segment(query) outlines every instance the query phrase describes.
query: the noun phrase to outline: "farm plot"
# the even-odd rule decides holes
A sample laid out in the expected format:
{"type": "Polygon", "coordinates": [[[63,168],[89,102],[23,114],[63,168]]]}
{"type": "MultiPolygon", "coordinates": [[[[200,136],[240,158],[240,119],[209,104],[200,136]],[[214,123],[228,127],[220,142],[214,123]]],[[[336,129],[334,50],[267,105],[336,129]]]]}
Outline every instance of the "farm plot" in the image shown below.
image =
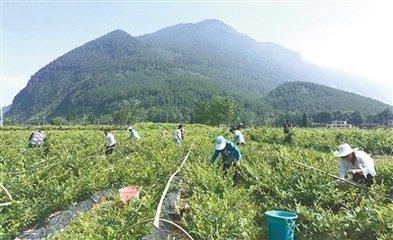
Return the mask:
{"type": "MultiPolygon", "coordinates": [[[[58,130],[54,129],[46,131],[49,137],[49,151],[42,149],[26,149],[26,140],[29,130],[3,131],[1,135],[0,175],[4,186],[10,191],[14,200],[10,206],[0,208],[0,239],[8,239],[17,235],[22,230],[42,223],[50,214],[85,198],[95,192],[112,187],[117,188],[129,185],[142,186],[141,198],[126,205],[122,204],[117,194],[113,194],[88,212],[82,214],[62,231],[50,238],[57,239],[139,239],[148,234],[153,222],[147,220],[153,218],[162,191],[168,178],[180,163],[189,147],[193,146],[188,162],[179,175],[182,181],[178,215],[175,221],[190,233],[194,239],[266,239],[267,228],[263,213],[271,209],[295,211],[299,216],[295,235],[299,239],[390,239],[393,231],[393,158],[387,157],[375,161],[377,172],[376,183],[369,189],[350,186],[339,187],[334,179],[322,173],[299,166],[294,162],[301,162],[330,173],[337,174],[339,161],[330,154],[343,141],[363,148],[368,152],[384,156],[389,154],[393,147],[393,135],[391,131],[383,130],[369,131],[363,130],[337,131],[322,129],[296,129],[291,139],[287,139],[280,129],[269,128],[245,129],[247,143],[241,150],[244,157],[240,179],[235,186],[232,180],[233,169],[223,178],[220,162],[213,165],[207,163],[213,151],[213,143],[215,136],[222,134],[231,139],[227,130],[198,125],[188,125],[186,141],[180,145],[174,145],[170,138],[162,138],[161,134],[164,129],[173,129],[175,125],[155,124],[141,124],[137,126],[143,139],[138,142],[128,140],[127,131],[115,130],[114,134],[119,142],[118,147],[110,157],[102,155],[103,135],[98,129],[58,130]]],[[[7,202],[7,196],[1,192],[0,201],[7,202]]],[[[178,237],[186,239],[184,235],[177,233],[178,237]]]]}

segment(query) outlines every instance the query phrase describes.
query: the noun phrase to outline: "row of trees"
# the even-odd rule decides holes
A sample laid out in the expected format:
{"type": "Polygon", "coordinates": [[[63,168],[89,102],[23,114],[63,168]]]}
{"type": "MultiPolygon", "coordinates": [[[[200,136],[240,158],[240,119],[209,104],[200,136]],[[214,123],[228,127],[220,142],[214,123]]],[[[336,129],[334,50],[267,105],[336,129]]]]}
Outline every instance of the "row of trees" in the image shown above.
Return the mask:
{"type": "Polygon", "coordinates": [[[275,118],[274,125],[280,125],[283,121],[287,120],[291,121],[295,125],[308,127],[311,126],[312,122],[319,123],[330,123],[334,120],[338,120],[345,121],[356,126],[359,126],[366,123],[382,124],[387,124],[387,121],[393,119],[393,113],[391,109],[386,109],[378,114],[365,116],[365,115],[358,111],[348,112],[334,111],[336,112],[328,112],[324,111],[311,114],[305,113],[301,113],[293,114],[295,113],[285,114],[281,114],[275,118]]]}
{"type": "MultiPolygon", "coordinates": [[[[257,126],[261,125],[282,126],[285,120],[289,120],[293,125],[305,127],[311,127],[312,122],[323,123],[329,123],[334,120],[343,120],[356,126],[366,123],[386,124],[387,120],[393,119],[393,113],[391,109],[387,109],[377,114],[366,116],[359,111],[347,112],[336,111],[332,112],[323,111],[314,113],[288,113],[264,114],[252,112],[245,108],[232,98],[226,97],[215,97],[209,100],[197,101],[192,108],[185,107],[181,109],[172,106],[154,107],[146,108],[138,99],[129,99],[118,102],[110,106],[112,110],[110,114],[102,115],[90,112],[81,116],[73,112],[61,117],[55,117],[50,120],[50,123],[55,125],[74,124],[130,124],[143,121],[160,122],[181,122],[200,123],[214,126],[225,125],[231,125],[241,121],[248,126],[257,126]]],[[[5,124],[13,124],[6,119],[5,124]]]]}
{"type": "Polygon", "coordinates": [[[78,118],[75,114],[71,113],[61,117],[55,117],[50,120],[50,123],[54,125],[75,124],[96,124],[100,123],[123,124],[130,124],[143,121],[162,122],[183,122],[200,123],[214,126],[225,125],[229,125],[241,121],[242,118],[250,125],[254,125],[255,115],[245,112],[240,112],[236,101],[230,98],[220,97],[216,97],[210,100],[202,101],[197,102],[192,109],[184,108],[180,110],[174,107],[164,106],[161,108],[154,107],[147,109],[142,107],[138,100],[124,100],[118,103],[113,106],[113,111],[110,115],[98,116],[91,112],[78,118]],[[248,122],[246,118],[249,118],[248,122]]]}

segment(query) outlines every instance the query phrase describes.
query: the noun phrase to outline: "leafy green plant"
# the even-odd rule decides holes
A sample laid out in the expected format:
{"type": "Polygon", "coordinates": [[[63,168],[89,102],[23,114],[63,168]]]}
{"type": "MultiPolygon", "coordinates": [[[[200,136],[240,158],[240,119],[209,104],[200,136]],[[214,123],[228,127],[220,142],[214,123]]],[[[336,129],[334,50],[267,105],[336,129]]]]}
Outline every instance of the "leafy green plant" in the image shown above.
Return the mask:
{"type": "MultiPolygon", "coordinates": [[[[178,175],[182,180],[181,202],[187,206],[187,210],[182,210],[176,222],[182,226],[196,239],[267,239],[267,225],[263,213],[268,210],[286,210],[296,212],[299,216],[296,227],[296,238],[301,239],[390,239],[393,228],[393,157],[375,160],[377,174],[374,185],[368,190],[347,186],[340,188],[334,179],[322,173],[306,169],[294,162],[302,162],[336,175],[339,161],[331,155],[339,143],[346,142],[376,154],[389,152],[393,145],[393,133],[389,130],[363,130],[301,129],[295,128],[290,144],[286,143],[282,128],[245,129],[246,145],[240,147],[244,159],[241,163],[241,178],[235,187],[232,180],[233,168],[223,177],[220,161],[213,165],[208,163],[214,148],[214,138],[218,135],[224,135],[228,139],[233,138],[227,130],[198,124],[186,126],[187,134],[186,140],[180,145],[173,144],[171,138],[162,137],[163,129],[176,129],[176,124],[160,124],[142,123],[134,125],[142,137],[140,141],[131,141],[125,126],[43,126],[44,130],[50,140],[49,148],[27,148],[27,139],[33,127],[7,128],[1,130],[0,147],[6,151],[0,151],[0,180],[12,195],[13,201],[11,205],[0,208],[0,239],[11,239],[23,230],[43,222],[51,214],[104,189],[134,185],[141,186],[141,199],[124,206],[118,196],[114,194],[72,222],[62,231],[51,237],[55,239],[139,239],[149,233],[152,223],[145,221],[153,216],[167,179],[179,165],[190,145],[194,146],[186,166],[178,175]],[[112,129],[118,144],[113,154],[108,156],[103,155],[104,140],[102,132],[104,128],[112,129]]],[[[0,202],[8,201],[7,195],[0,193],[0,202]]]]}

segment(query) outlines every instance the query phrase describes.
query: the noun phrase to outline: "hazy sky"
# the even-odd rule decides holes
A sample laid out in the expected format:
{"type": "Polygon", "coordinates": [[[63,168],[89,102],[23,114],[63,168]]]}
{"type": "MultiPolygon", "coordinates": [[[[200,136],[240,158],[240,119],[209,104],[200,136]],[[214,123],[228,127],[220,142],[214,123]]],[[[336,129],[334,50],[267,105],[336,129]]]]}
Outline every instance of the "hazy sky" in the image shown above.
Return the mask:
{"type": "Polygon", "coordinates": [[[51,61],[76,47],[116,29],[122,29],[135,36],[156,31],[167,26],[189,22],[196,22],[210,18],[216,18],[259,41],[273,41],[302,54],[303,58],[318,65],[327,66],[370,78],[376,84],[386,85],[392,89],[392,105],[393,103],[393,71],[392,67],[393,45],[392,29],[393,17],[392,5],[387,1],[296,1],[234,2],[217,2],[212,3],[190,2],[125,2],[121,3],[97,2],[32,2],[9,2],[2,2],[2,51],[3,105],[10,104],[14,96],[25,86],[31,75],[51,61]]]}

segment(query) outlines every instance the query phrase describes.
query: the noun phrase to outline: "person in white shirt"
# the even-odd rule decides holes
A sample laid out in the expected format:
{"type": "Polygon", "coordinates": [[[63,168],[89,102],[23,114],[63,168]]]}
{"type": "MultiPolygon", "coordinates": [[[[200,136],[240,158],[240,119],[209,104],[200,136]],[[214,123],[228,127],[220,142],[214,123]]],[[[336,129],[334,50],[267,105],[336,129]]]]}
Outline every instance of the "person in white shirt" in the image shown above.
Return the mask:
{"type": "Polygon", "coordinates": [[[29,138],[29,147],[42,147],[44,143],[45,137],[46,137],[44,133],[40,130],[37,131],[32,133],[31,134],[29,138]]]}
{"type": "Polygon", "coordinates": [[[236,128],[231,128],[230,131],[234,136],[235,138],[234,142],[237,146],[241,146],[245,144],[245,140],[243,135],[241,131],[240,132],[240,128],[239,126],[235,129],[236,128]]]}
{"type": "Polygon", "coordinates": [[[173,141],[177,144],[181,143],[184,139],[185,129],[184,131],[184,126],[185,125],[181,124],[177,127],[179,128],[175,130],[173,134],[173,141]]]}
{"type": "Polygon", "coordinates": [[[116,141],[113,134],[108,130],[104,130],[105,140],[105,144],[106,148],[105,153],[107,155],[112,154],[114,148],[116,144],[116,141]]]}
{"type": "Polygon", "coordinates": [[[243,145],[245,144],[245,140],[243,135],[241,131],[240,130],[236,130],[234,131],[235,139],[235,143],[238,145],[243,145]]]}
{"type": "Polygon", "coordinates": [[[131,139],[140,140],[140,136],[139,134],[133,127],[129,127],[128,130],[130,133],[130,137],[131,139]]]}
{"type": "Polygon", "coordinates": [[[347,172],[354,177],[351,178],[355,182],[360,183],[364,183],[369,186],[373,183],[373,178],[375,177],[376,173],[374,165],[374,161],[366,152],[362,151],[357,148],[352,149],[349,144],[346,143],[339,146],[337,151],[333,153],[335,157],[340,157],[341,161],[339,171],[339,178],[344,179],[347,172]]]}

